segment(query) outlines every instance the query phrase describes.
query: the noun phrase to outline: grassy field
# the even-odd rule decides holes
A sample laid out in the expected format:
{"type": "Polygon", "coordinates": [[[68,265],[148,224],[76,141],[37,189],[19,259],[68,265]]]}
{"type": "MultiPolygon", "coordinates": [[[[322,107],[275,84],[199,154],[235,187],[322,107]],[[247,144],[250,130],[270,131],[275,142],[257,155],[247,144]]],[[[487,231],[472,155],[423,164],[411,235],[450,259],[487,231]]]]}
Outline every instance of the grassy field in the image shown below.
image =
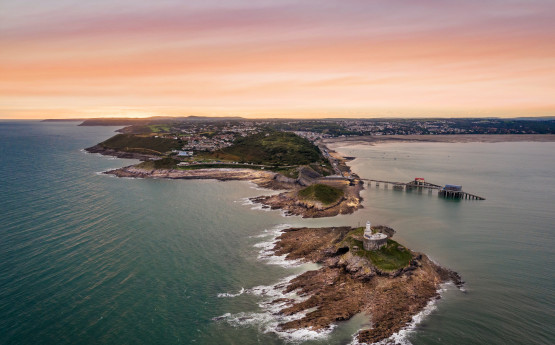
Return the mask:
{"type": "Polygon", "coordinates": [[[388,239],[387,245],[376,251],[371,251],[359,250],[356,254],[367,257],[377,268],[387,271],[393,271],[408,266],[412,258],[412,254],[406,249],[401,246],[395,240],[388,239]]]}
{"type": "Polygon", "coordinates": [[[322,184],[313,184],[299,191],[298,194],[301,199],[320,202],[325,205],[331,204],[339,200],[343,196],[344,192],[340,189],[326,185],[322,184]]]}
{"type": "Polygon", "coordinates": [[[164,124],[166,125],[149,125],[148,127],[150,131],[151,132],[156,133],[165,132],[169,132],[170,130],[170,125],[164,124]]]}
{"type": "Polygon", "coordinates": [[[99,144],[107,148],[115,149],[120,151],[137,152],[161,155],[168,151],[179,148],[182,144],[177,141],[177,140],[161,138],[157,138],[150,136],[139,136],[131,134],[118,134],[99,144]]]}
{"type": "Polygon", "coordinates": [[[233,145],[212,154],[217,159],[268,165],[301,165],[325,161],[319,149],[309,141],[292,133],[280,132],[270,132],[266,133],[261,133],[246,137],[237,139],[233,145]]]}
{"type": "Polygon", "coordinates": [[[367,251],[363,249],[363,242],[354,238],[355,237],[360,238],[364,232],[364,228],[360,227],[353,230],[347,235],[340,245],[348,245],[351,250],[353,246],[358,246],[359,250],[357,251],[353,251],[353,254],[365,257],[376,267],[384,271],[393,271],[408,266],[412,258],[412,253],[407,249],[403,247],[396,241],[389,239],[388,238],[386,246],[383,247],[376,251],[367,251]]]}

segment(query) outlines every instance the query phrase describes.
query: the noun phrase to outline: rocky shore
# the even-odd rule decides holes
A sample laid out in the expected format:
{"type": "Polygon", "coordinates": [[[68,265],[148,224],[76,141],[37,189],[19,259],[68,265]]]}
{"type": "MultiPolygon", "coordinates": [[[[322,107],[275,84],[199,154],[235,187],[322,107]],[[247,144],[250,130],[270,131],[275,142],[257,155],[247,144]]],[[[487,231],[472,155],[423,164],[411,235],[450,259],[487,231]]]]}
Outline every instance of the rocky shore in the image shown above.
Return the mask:
{"type": "MultiPolygon", "coordinates": [[[[431,299],[439,298],[438,290],[441,284],[450,281],[460,287],[463,283],[457,273],[439,266],[431,261],[426,255],[410,251],[412,257],[406,266],[390,271],[380,269],[358,251],[362,249],[345,245],[353,234],[353,229],[349,227],[335,227],[331,228],[294,228],[285,230],[274,247],[275,255],[286,255],[287,260],[301,260],[322,264],[320,269],[306,272],[291,280],[285,292],[295,291],[301,296],[307,297],[299,302],[292,300],[279,312],[289,316],[301,312],[306,312],[305,317],[279,325],[284,330],[310,328],[314,330],[325,330],[337,322],[347,320],[359,313],[365,313],[370,316],[372,328],[359,331],[357,340],[362,343],[374,343],[388,338],[411,322],[413,316],[422,311],[431,299]]],[[[379,230],[391,236],[393,230],[385,227],[379,230]]],[[[281,299],[274,303],[284,303],[281,299]]]]}
{"type": "Polygon", "coordinates": [[[250,181],[261,187],[271,189],[288,189],[292,187],[290,183],[279,178],[279,174],[270,171],[236,168],[228,168],[218,169],[214,168],[206,169],[184,170],[178,169],[145,169],[134,166],[128,166],[122,168],[106,171],[105,174],[111,174],[120,177],[145,178],[183,179],[214,179],[220,181],[226,181],[237,180],[250,181]]]}

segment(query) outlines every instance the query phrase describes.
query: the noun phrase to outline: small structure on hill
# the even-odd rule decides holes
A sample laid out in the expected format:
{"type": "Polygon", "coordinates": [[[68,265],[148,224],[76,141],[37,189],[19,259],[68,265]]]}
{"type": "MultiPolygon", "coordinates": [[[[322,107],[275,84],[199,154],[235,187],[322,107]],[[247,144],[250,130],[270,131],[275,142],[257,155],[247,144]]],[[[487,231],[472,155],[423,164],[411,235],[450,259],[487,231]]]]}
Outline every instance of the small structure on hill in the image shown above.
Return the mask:
{"type": "Polygon", "coordinates": [[[380,232],[373,234],[371,229],[371,225],[370,221],[367,221],[366,226],[363,237],[363,246],[365,250],[369,251],[374,250],[378,250],[382,247],[386,245],[388,237],[386,234],[380,232]]]}

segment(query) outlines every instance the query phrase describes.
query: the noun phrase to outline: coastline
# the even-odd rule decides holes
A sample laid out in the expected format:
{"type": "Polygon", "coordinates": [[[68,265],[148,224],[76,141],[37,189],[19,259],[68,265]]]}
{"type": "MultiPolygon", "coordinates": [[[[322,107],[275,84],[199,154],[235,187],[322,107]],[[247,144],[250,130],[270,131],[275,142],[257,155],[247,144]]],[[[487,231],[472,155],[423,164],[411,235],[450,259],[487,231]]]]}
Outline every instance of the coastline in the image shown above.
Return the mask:
{"type": "Polygon", "coordinates": [[[302,178],[294,179],[285,177],[278,173],[265,170],[258,170],[242,168],[218,168],[187,170],[169,169],[142,169],[133,165],[111,170],[102,173],[123,178],[152,178],[175,179],[214,179],[220,181],[228,181],[232,180],[249,181],[262,188],[274,190],[283,190],[283,192],[275,195],[266,195],[250,198],[250,201],[256,204],[260,204],[263,209],[283,210],[285,216],[295,215],[307,218],[332,217],[339,214],[350,214],[362,207],[360,192],[363,188],[362,184],[349,185],[346,181],[326,181],[322,178],[311,179],[310,183],[324,182],[344,190],[344,196],[337,201],[330,205],[322,205],[318,203],[311,203],[299,199],[297,194],[306,184],[308,180],[302,178]]]}
{"type": "MultiPolygon", "coordinates": [[[[139,164],[105,171],[104,174],[125,178],[152,178],[175,179],[214,179],[219,181],[238,180],[254,182],[258,187],[274,190],[283,190],[283,192],[276,195],[267,195],[251,198],[251,202],[259,204],[262,209],[282,210],[285,216],[300,216],[307,218],[332,217],[341,214],[350,214],[363,207],[360,192],[364,187],[360,181],[353,183],[345,178],[329,179],[307,166],[301,165],[297,167],[297,178],[292,178],[270,170],[228,167],[224,168],[213,167],[196,169],[165,168],[146,167],[139,164]],[[325,204],[317,201],[303,200],[298,193],[304,188],[315,184],[323,184],[341,190],[342,196],[336,200],[325,204]]],[[[157,160],[159,157],[137,152],[122,151],[106,148],[101,143],[83,150],[86,152],[121,158],[137,159],[143,161],[157,160]]],[[[356,179],[356,174],[352,174],[349,167],[344,163],[348,161],[333,150],[329,150],[330,158],[336,164],[338,171],[347,176],[353,175],[356,179]]]]}
{"type": "MultiPolygon", "coordinates": [[[[348,227],[333,227],[331,228],[280,228],[271,246],[264,250],[263,260],[271,256],[284,265],[318,264],[318,267],[284,279],[266,290],[275,290],[273,294],[268,295],[262,305],[274,315],[275,321],[271,331],[285,337],[290,337],[294,334],[310,333],[313,338],[326,335],[336,327],[337,322],[346,321],[359,314],[364,314],[370,317],[372,327],[356,331],[354,343],[374,343],[398,337],[400,332],[414,327],[440,296],[444,283],[453,282],[459,289],[464,283],[456,272],[444,268],[435,263],[424,254],[408,250],[411,255],[410,263],[406,266],[393,270],[384,270],[377,267],[351,248],[345,252],[345,240],[349,239],[355,229],[348,227]]],[[[226,314],[214,320],[225,320],[230,323],[241,325],[238,315],[226,314]]],[[[243,293],[258,294],[259,287],[241,290],[238,294],[225,293],[218,297],[235,297],[243,293]]],[[[373,228],[392,236],[394,231],[388,227],[378,226],[373,228]]],[[[245,318],[245,325],[256,321],[245,318]]]]}
{"type": "Polygon", "coordinates": [[[465,143],[476,142],[487,143],[510,142],[555,142],[555,134],[459,134],[451,135],[395,135],[373,136],[364,136],[342,137],[323,139],[322,142],[326,145],[330,145],[330,147],[336,147],[340,145],[353,145],[362,144],[371,145],[387,143],[416,142],[441,143],[465,143]]]}
{"type": "MultiPolygon", "coordinates": [[[[284,258],[280,261],[297,265],[301,263],[314,263],[324,267],[307,271],[280,283],[280,287],[285,295],[295,295],[299,298],[276,298],[266,303],[280,316],[281,321],[277,326],[277,334],[284,334],[309,331],[319,335],[329,333],[338,321],[345,321],[360,313],[372,316],[372,328],[359,330],[354,338],[360,343],[375,343],[389,338],[414,323],[413,318],[440,297],[441,284],[452,281],[459,287],[462,283],[459,275],[434,263],[425,254],[413,252],[410,266],[391,272],[380,270],[353,254],[332,252],[329,242],[306,248],[306,243],[324,238],[319,232],[330,228],[311,229],[284,229],[270,250],[272,256],[284,258]],[[306,231],[304,238],[299,238],[291,233],[306,231]],[[289,240],[290,246],[285,245],[289,240]]],[[[360,193],[364,184],[349,185],[346,181],[337,182],[352,191],[336,203],[324,207],[303,203],[296,197],[296,193],[303,185],[315,183],[324,178],[292,179],[275,172],[264,170],[226,168],[222,169],[215,168],[191,170],[177,169],[142,169],[133,165],[104,172],[119,177],[181,179],[215,179],[219,181],[236,180],[250,181],[262,188],[286,191],[275,195],[250,198],[251,202],[260,204],[264,209],[281,209],[285,215],[299,215],[306,218],[328,217],[351,213],[362,207],[360,193]]],[[[344,157],[330,149],[330,154],[339,164],[342,171],[352,173],[346,163],[355,157],[344,157]]],[[[340,236],[334,236],[335,240],[340,239],[351,229],[347,227],[331,228],[339,231],[340,236]]],[[[222,297],[236,297],[233,293],[222,297]]],[[[112,151],[101,154],[114,155],[112,151]]]]}

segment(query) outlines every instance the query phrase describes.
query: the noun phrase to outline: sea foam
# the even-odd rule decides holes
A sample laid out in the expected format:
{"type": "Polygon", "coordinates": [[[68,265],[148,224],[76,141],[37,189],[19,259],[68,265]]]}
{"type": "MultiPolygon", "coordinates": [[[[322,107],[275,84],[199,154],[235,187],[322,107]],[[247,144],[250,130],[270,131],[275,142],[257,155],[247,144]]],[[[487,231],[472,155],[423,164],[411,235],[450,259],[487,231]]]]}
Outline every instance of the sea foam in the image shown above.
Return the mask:
{"type": "Polygon", "coordinates": [[[299,275],[293,275],[282,279],[273,285],[265,286],[258,286],[248,289],[243,289],[238,293],[234,294],[230,293],[218,294],[218,297],[235,297],[244,293],[260,297],[261,299],[258,305],[262,311],[256,312],[242,312],[233,314],[229,313],[224,314],[213,319],[215,321],[224,321],[235,327],[257,326],[262,333],[274,333],[287,341],[298,342],[324,338],[332,331],[335,326],[332,326],[327,329],[320,331],[316,331],[310,328],[305,328],[293,330],[284,330],[279,327],[280,324],[300,319],[304,317],[308,311],[301,312],[291,315],[283,315],[278,312],[292,303],[302,302],[310,297],[297,295],[295,291],[285,293],[285,289],[292,279],[299,275]]]}
{"type": "Polygon", "coordinates": [[[273,249],[277,243],[277,238],[282,234],[284,230],[292,226],[288,224],[281,224],[270,229],[266,229],[265,232],[269,238],[265,241],[260,242],[254,245],[254,247],[259,249],[258,259],[264,261],[268,264],[277,265],[284,267],[297,267],[302,264],[302,260],[286,260],[286,255],[276,255],[273,249]]]}
{"type": "MultiPolygon", "coordinates": [[[[311,297],[309,295],[299,296],[296,291],[284,292],[292,280],[304,272],[286,277],[271,285],[261,285],[246,289],[242,288],[239,292],[234,293],[230,292],[217,294],[221,298],[231,298],[246,294],[261,298],[258,304],[260,311],[254,312],[227,313],[213,319],[215,321],[224,321],[235,327],[255,326],[259,328],[262,333],[273,333],[289,342],[300,342],[325,338],[331,333],[335,326],[333,325],[326,329],[317,331],[310,328],[306,328],[291,330],[283,330],[278,325],[303,318],[311,310],[307,310],[291,315],[283,315],[278,312],[294,303],[299,303],[311,297]]],[[[271,228],[265,229],[263,233],[252,237],[259,238],[267,238],[266,240],[255,244],[254,247],[260,248],[258,258],[266,263],[288,267],[297,267],[303,264],[298,260],[285,260],[285,256],[276,256],[273,250],[277,240],[284,230],[292,226],[288,224],[281,224],[271,228]]]]}

